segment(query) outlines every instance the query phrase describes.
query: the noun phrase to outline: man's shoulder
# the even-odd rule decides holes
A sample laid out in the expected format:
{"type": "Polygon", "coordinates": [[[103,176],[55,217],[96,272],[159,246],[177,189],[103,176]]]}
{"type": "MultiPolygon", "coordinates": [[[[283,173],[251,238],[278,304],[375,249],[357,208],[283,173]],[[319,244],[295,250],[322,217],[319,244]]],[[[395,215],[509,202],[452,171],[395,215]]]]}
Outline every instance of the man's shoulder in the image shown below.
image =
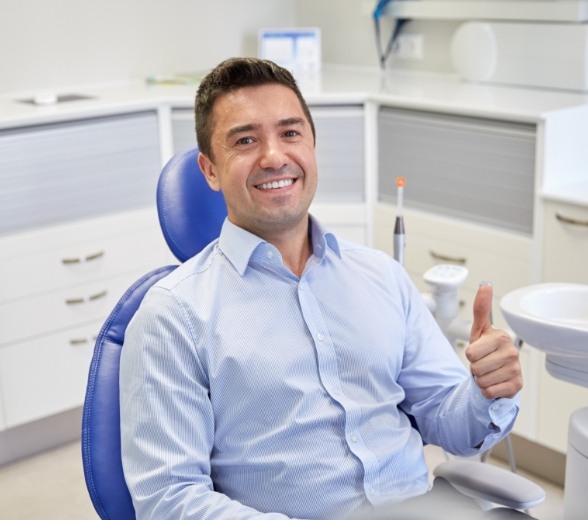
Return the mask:
{"type": "Polygon", "coordinates": [[[381,250],[365,245],[345,239],[337,237],[338,246],[342,256],[349,255],[367,259],[373,258],[374,260],[388,262],[393,259],[388,254],[381,250]]]}
{"type": "Polygon", "coordinates": [[[176,289],[186,283],[205,276],[212,266],[218,254],[218,249],[215,241],[207,246],[199,253],[179,265],[166,276],[159,280],[156,286],[173,292],[176,289]]]}

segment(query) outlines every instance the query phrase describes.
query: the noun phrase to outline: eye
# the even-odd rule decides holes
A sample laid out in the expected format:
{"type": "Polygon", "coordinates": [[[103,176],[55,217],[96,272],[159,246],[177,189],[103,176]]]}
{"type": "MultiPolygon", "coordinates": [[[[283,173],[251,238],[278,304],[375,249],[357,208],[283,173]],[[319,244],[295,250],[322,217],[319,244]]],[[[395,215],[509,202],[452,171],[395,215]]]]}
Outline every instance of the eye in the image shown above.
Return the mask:
{"type": "Polygon", "coordinates": [[[252,137],[243,137],[239,139],[238,139],[236,143],[238,145],[248,145],[253,143],[254,141],[252,137]]]}
{"type": "Polygon", "coordinates": [[[288,130],[284,132],[284,136],[290,138],[296,137],[300,135],[300,134],[298,131],[294,130],[288,130]]]}

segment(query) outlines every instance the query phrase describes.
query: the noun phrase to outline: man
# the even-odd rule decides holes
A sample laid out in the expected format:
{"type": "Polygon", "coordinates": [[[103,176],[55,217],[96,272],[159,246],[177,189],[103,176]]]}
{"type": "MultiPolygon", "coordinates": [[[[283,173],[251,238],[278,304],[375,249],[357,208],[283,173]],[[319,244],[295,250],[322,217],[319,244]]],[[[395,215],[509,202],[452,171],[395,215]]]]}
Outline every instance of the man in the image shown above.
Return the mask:
{"type": "Polygon", "coordinates": [[[126,479],[139,519],[339,519],[368,508],[402,501],[427,493],[429,486],[421,438],[454,453],[471,455],[488,448],[508,434],[519,411],[515,397],[522,385],[518,353],[506,334],[493,329],[488,320],[493,292],[487,285],[481,288],[475,301],[471,344],[468,349],[471,373],[461,364],[402,268],[385,254],[335,238],[307,213],[319,180],[315,157],[315,132],[310,112],[290,73],[268,61],[241,58],[224,61],[202,81],[195,99],[199,164],[211,188],[223,192],[229,213],[218,239],[151,289],[127,332],[121,360],[121,421],[123,461],[126,479]],[[410,415],[417,424],[420,434],[411,425],[410,415]]]}

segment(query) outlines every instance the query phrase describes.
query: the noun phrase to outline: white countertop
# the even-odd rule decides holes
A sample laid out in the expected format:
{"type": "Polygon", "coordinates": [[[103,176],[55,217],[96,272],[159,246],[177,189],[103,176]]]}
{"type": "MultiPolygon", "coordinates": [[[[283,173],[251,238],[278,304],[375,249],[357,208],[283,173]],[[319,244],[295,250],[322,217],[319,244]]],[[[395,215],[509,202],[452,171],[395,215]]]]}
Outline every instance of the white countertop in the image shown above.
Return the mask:
{"type": "Polygon", "coordinates": [[[587,179],[570,182],[563,185],[542,190],[539,194],[543,199],[578,205],[584,207],[588,207],[588,171],[587,174],[587,179]]]}
{"type": "MultiPolygon", "coordinates": [[[[379,70],[329,67],[325,69],[320,76],[307,79],[299,77],[299,84],[309,104],[361,104],[368,100],[382,105],[459,114],[478,117],[493,118],[532,123],[539,121],[546,113],[581,105],[588,104],[588,95],[570,92],[472,84],[448,77],[387,72],[382,74],[379,70]]],[[[66,102],[48,106],[36,106],[18,101],[31,98],[38,92],[19,92],[0,95],[0,129],[152,109],[163,105],[192,108],[196,85],[147,85],[144,79],[111,84],[74,86],[56,90],[56,95],[79,94],[92,97],[92,99],[66,102]]]]}

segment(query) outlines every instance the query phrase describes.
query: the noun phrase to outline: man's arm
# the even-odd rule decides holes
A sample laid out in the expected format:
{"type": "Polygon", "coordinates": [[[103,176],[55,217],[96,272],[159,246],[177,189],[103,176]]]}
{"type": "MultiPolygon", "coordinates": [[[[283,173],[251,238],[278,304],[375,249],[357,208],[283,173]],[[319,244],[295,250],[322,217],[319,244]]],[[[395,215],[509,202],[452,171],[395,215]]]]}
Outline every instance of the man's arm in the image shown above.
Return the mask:
{"type": "Polygon", "coordinates": [[[477,337],[471,347],[483,359],[486,354],[495,354],[472,368],[483,375],[480,383],[463,364],[439,328],[417,289],[408,281],[410,287],[410,304],[406,322],[407,336],[403,368],[399,381],[407,394],[401,408],[414,417],[421,435],[426,443],[438,445],[452,453],[463,455],[473,455],[490,447],[501,440],[511,429],[518,413],[518,398],[516,394],[520,385],[520,368],[516,349],[505,333],[491,328],[488,318],[492,295],[491,288],[485,286],[480,289],[476,304],[476,320],[472,328],[477,337]],[[479,384],[487,385],[488,381],[505,383],[494,397],[488,398],[479,384]]]}

